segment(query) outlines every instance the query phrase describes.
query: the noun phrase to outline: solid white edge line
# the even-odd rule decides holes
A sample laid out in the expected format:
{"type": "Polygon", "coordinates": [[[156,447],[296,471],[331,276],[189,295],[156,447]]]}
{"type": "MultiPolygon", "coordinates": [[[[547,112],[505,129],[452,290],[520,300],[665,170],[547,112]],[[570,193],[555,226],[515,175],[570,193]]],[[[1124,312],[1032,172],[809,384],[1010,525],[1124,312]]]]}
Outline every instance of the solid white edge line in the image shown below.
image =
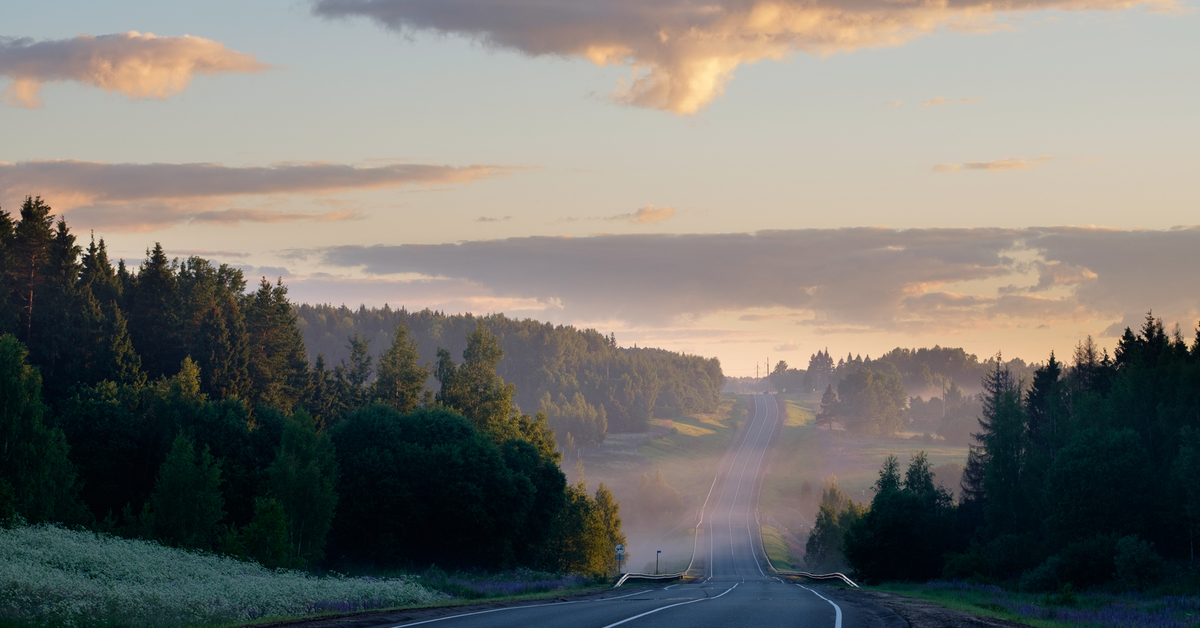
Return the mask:
{"type": "Polygon", "coordinates": [[[602,628],[612,628],[621,625],[639,618],[678,606],[717,599],[728,593],[737,587],[741,583],[735,583],[734,585],[722,593],[716,596],[710,598],[706,597],[670,605],[651,610],[605,626],[602,628]]]}
{"type": "Polygon", "coordinates": [[[448,616],[416,622],[397,625],[391,628],[402,628],[441,621],[476,615],[503,611],[524,609],[569,604],[588,602],[595,602],[620,599],[646,593],[646,591],[639,591],[625,595],[603,598],[596,600],[582,600],[541,604],[518,606],[487,610],[448,616]]]}
{"type": "Polygon", "coordinates": [[[835,609],[836,614],[835,617],[835,628],[842,628],[842,612],[839,606],[835,603],[814,590],[802,585],[796,585],[798,586],[813,593],[813,594],[831,604],[835,609]]]}

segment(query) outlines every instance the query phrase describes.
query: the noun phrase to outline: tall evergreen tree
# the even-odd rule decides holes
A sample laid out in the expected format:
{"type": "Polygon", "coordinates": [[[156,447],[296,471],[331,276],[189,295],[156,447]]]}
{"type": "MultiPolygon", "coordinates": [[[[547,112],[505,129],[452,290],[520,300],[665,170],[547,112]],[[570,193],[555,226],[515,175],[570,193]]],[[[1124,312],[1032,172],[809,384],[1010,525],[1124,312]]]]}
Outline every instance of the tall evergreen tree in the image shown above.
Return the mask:
{"type": "Polygon", "coordinates": [[[50,213],[51,209],[40,197],[26,197],[20,211],[20,220],[15,227],[12,251],[12,269],[14,298],[20,313],[20,337],[27,342],[32,337],[33,319],[36,297],[44,281],[45,267],[48,261],[51,243],[54,239],[53,230],[53,217],[50,213]]]}
{"type": "Polygon", "coordinates": [[[308,385],[308,363],[301,334],[287,296],[287,289],[280,281],[273,285],[263,278],[257,291],[245,297],[243,309],[250,346],[249,367],[251,382],[250,399],[251,403],[268,405],[278,408],[291,408],[302,398],[308,385]]]}
{"type": "Polygon", "coordinates": [[[188,548],[211,549],[216,538],[218,524],[224,516],[224,500],[221,490],[221,463],[213,458],[206,445],[197,456],[195,444],[190,438],[180,434],[175,439],[159,473],[151,503],[153,528],[158,538],[173,546],[188,548]]]}
{"type": "Polygon", "coordinates": [[[398,325],[394,330],[392,345],[380,359],[378,365],[378,374],[373,386],[373,397],[379,402],[394,408],[402,413],[408,413],[415,409],[420,402],[425,383],[431,375],[431,368],[418,364],[419,356],[417,342],[409,337],[409,329],[407,325],[398,325]]]}
{"type": "Polygon", "coordinates": [[[128,309],[129,331],[136,351],[141,356],[143,368],[151,379],[171,375],[186,355],[183,344],[178,286],[175,270],[160,244],[156,243],[154,248],[149,251],[129,289],[125,290],[128,309]]]}
{"type": "Polygon", "coordinates": [[[41,379],[36,369],[27,364],[26,350],[14,336],[7,334],[0,337],[0,452],[0,493],[7,495],[14,510],[30,522],[59,521],[79,523],[81,518],[75,499],[77,491],[74,469],[68,458],[68,446],[61,430],[47,426],[45,422],[46,409],[41,396],[41,379]]]}

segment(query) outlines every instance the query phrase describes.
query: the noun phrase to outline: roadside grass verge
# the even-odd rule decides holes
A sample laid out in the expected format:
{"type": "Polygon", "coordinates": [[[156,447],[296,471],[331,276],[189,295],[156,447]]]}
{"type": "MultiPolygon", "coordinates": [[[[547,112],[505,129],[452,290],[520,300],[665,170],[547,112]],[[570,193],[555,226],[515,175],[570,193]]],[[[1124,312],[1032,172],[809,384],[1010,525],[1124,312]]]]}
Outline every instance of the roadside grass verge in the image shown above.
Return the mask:
{"type": "Polygon", "coordinates": [[[780,531],[774,527],[767,525],[761,525],[761,531],[763,544],[769,560],[776,569],[792,571],[799,570],[799,564],[794,562],[780,531]]]}
{"type": "Polygon", "coordinates": [[[922,584],[886,584],[870,588],[927,600],[950,609],[987,617],[1003,619],[1042,628],[1193,628],[1200,624],[1200,596],[1149,595],[1140,593],[1117,594],[1101,592],[1042,594],[1021,593],[1004,590],[996,586],[956,582],[931,582],[922,584]]]}
{"type": "Polygon", "coordinates": [[[446,601],[449,596],[423,586],[410,577],[384,578],[350,578],[336,574],[320,577],[297,571],[267,569],[254,563],[211,554],[183,551],[148,542],[42,525],[0,529],[0,624],[11,626],[123,626],[146,627],[231,625],[266,619],[411,606],[446,601]]]}
{"type": "MultiPolygon", "coordinates": [[[[657,550],[662,551],[659,569],[665,573],[680,571],[687,566],[692,556],[697,515],[707,495],[722,456],[745,416],[749,397],[723,394],[716,412],[652,419],[649,433],[609,434],[601,445],[589,447],[583,452],[586,479],[590,489],[594,491],[599,481],[605,483],[621,505],[623,528],[627,535],[628,561],[621,567],[625,572],[653,572],[657,550]],[[667,483],[679,492],[682,508],[670,517],[658,517],[651,513],[638,511],[638,488],[643,474],[653,479],[660,468],[667,483]]],[[[573,482],[579,479],[572,459],[562,464],[573,482]]]]}

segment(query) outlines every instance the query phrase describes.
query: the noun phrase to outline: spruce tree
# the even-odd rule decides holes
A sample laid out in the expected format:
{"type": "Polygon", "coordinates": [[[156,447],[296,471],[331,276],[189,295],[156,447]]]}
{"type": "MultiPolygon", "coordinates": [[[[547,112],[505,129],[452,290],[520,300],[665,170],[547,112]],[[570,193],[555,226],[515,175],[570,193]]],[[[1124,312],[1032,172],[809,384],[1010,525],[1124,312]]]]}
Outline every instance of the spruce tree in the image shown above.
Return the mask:
{"type": "Polygon", "coordinates": [[[373,387],[373,397],[379,402],[394,408],[403,413],[412,412],[420,402],[425,383],[431,375],[431,368],[418,365],[419,355],[416,341],[409,338],[409,329],[407,325],[397,325],[394,332],[392,345],[380,359],[378,365],[378,374],[373,387]]]}
{"type": "Polygon", "coordinates": [[[174,268],[160,244],[156,243],[132,280],[131,289],[125,291],[128,304],[129,331],[135,348],[142,359],[143,368],[151,379],[171,375],[185,355],[181,334],[181,322],[178,284],[174,268]]]}
{"type": "Polygon", "coordinates": [[[54,239],[53,228],[53,218],[50,214],[51,208],[39,197],[26,197],[20,211],[20,220],[15,227],[13,242],[13,264],[12,269],[14,297],[20,313],[20,337],[27,342],[32,337],[33,315],[36,308],[36,297],[44,281],[45,266],[48,260],[50,244],[54,239]]]}
{"type": "Polygon", "coordinates": [[[212,457],[206,445],[198,455],[193,440],[181,434],[175,438],[169,453],[160,470],[151,501],[153,529],[157,537],[169,545],[187,548],[211,549],[216,538],[218,523],[225,517],[223,496],[221,490],[221,464],[212,457]]]}

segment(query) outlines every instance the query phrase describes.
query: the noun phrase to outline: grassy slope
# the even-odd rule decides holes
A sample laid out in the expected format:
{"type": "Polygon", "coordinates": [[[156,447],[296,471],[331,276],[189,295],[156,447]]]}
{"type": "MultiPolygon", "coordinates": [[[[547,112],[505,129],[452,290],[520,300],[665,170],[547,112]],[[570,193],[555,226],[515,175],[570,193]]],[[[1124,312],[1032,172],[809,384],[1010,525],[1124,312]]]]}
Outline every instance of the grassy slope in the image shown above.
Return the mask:
{"type": "Polygon", "coordinates": [[[926,443],[907,434],[890,437],[852,437],[841,431],[832,431],[816,427],[813,420],[819,409],[819,395],[783,395],[788,412],[787,421],[781,429],[760,498],[760,508],[764,526],[774,527],[784,541],[781,545],[786,554],[767,549],[774,563],[786,562],[802,567],[802,547],[814,522],[823,479],[835,475],[841,489],[857,501],[869,501],[872,495],[871,487],[877,479],[879,467],[888,454],[895,454],[904,466],[912,454],[925,450],[933,467],[951,461],[965,462],[968,449],[964,446],[951,446],[942,441],[926,443]],[[815,499],[808,501],[801,500],[801,488],[807,479],[815,499]]]}
{"type": "MultiPolygon", "coordinates": [[[[598,482],[603,482],[612,489],[622,508],[630,553],[628,569],[633,571],[654,570],[655,550],[662,550],[660,572],[678,571],[686,567],[692,553],[696,516],[711,486],[718,461],[744,416],[745,401],[731,395],[722,397],[717,413],[653,420],[649,434],[610,434],[602,445],[590,448],[584,453],[585,472],[589,487],[594,490],[598,482]],[[639,480],[643,473],[652,477],[660,468],[667,482],[679,491],[685,510],[675,525],[655,526],[639,525],[637,514],[632,508],[639,480]]],[[[563,467],[573,474],[573,462],[567,461],[563,467]]]]}

